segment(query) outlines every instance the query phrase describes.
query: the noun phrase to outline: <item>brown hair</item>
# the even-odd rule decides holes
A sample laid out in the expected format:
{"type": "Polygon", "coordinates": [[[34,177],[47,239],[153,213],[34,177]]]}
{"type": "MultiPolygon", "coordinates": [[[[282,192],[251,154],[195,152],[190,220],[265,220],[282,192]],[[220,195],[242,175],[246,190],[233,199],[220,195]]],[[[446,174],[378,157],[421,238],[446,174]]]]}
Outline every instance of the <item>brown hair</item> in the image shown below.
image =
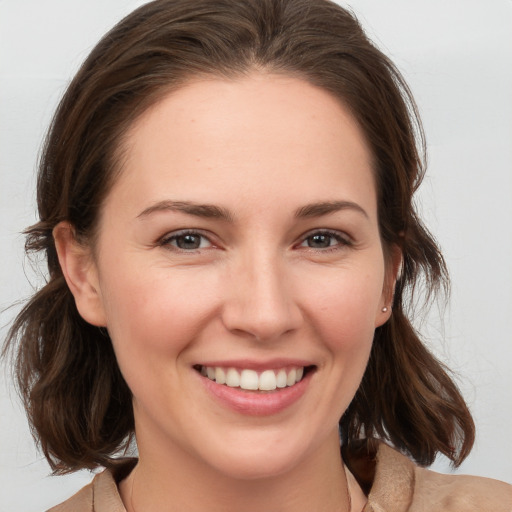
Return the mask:
{"type": "Polygon", "coordinates": [[[62,220],[71,222],[79,238],[92,243],[101,205],[115,179],[124,134],[136,118],[169,91],[201,74],[235,77],[255,69],[297,76],[332,93],[349,107],[364,132],[373,154],[377,187],[380,229],[384,247],[400,246],[403,256],[402,270],[396,285],[391,319],[376,331],[369,363],[358,392],[339,423],[344,443],[363,435],[387,439],[422,465],[431,463],[440,451],[458,465],[468,455],[474,440],[474,424],[463,398],[444,368],[425,347],[407,317],[414,289],[420,284],[427,290],[426,300],[448,281],[444,261],[435,242],[415,214],[412,198],[424,175],[424,137],[410,91],[393,64],[368,40],[353,14],[326,0],[157,0],[137,9],[118,24],[95,47],[67,89],[55,115],[44,146],[37,183],[39,222],[27,230],[26,251],[45,251],[49,273],[48,281],[28,302],[12,326],[6,346],[16,347],[16,375],[32,427],[54,472],[115,465],[115,454],[129,443],[134,426],[130,392],[118,368],[107,331],[88,324],[80,317],[58,262],[51,230],[62,220]]]}

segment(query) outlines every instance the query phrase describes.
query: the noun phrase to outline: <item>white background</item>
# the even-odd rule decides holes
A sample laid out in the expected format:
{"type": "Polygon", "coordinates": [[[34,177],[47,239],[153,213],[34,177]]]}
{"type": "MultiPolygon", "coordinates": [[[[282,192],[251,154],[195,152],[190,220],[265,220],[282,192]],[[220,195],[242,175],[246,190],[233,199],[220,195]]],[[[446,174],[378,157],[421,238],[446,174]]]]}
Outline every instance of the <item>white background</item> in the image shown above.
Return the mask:
{"type": "MultiPolygon", "coordinates": [[[[512,481],[512,336],[510,326],[512,314],[512,0],[393,0],[354,0],[350,4],[374,41],[395,61],[412,87],[423,117],[429,145],[429,171],[419,198],[420,208],[444,250],[453,280],[452,301],[442,320],[433,313],[426,326],[432,349],[458,374],[460,386],[475,415],[478,432],[475,449],[459,471],[512,481]]],[[[19,233],[35,220],[34,174],[40,142],[57,102],[74,72],[101,35],[124,15],[143,2],[133,0],[0,0],[0,246],[3,250],[0,268],[0,310],[32,293],[27,276],[34,282],[33,272],[23,258],[23,238],[19,233]]],[[[65,477],[47,477],[49,468],[33,445],[21,406],[4,371],[0,376],[0,512],[24,512],[42,510],[64,499],[91,478],[86,472],[65,477]]],[[[2,312],[0,334],[3,338],[17,308],[2,312]]],[[[442,459],[434,466],[440,471],[450,470],[442,459]]]]}

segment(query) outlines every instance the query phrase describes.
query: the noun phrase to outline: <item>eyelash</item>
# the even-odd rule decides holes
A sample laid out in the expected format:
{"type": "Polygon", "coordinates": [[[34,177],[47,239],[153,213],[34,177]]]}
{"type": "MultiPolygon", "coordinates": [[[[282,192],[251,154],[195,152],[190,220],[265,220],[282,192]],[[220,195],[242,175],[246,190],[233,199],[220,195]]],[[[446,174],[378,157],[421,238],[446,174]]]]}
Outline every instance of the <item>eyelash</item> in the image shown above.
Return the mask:
{"type": "Polygon", "coordinates": [[[349,247],[353,245],[352,240],[348,236],[337,231],[325,230],[316,230],[308,233],[303,237],[298,247],[304,247],[307,249],[314,251],[319,251],[324,253],[329,252],[337,251],[342,249],[345,247],[349,247]],[[322,236],[329,237],[337,242],[336,244],[323,248],[317,248],[305,246],[303,244],[315,236],[322,236]]]}
{"type": "Polygon", "coordinates": [[[182,231],[174,232],[165,236],[159,240],[158,245],[167,247],[171,247],[177,251],[186,253],[199,251],[203,249],[207,249],[210,247],[199,247],[190,249],[186,249],[182,248],[177,245],[173,244],[173,242],[177,242],[181,238],[188,236],[193,237],[198,237],[203,240],[207,240],[211,247],[214,245],[209,238],[202,233],[198,231],[194,230],[180,230],[182,231]]]}
{"type": "MultiPolygon", "coordinates": [[[[308,250],[325,253],[339,250],[354,245],[348,236],[337,231],[327,230],[315,230],[306,234],[302,237],[300,243],[294,247],[303,247],[308,250]],[[329,245],[326,247],[317,248],[304,245],[307,241],[316,236],[329,237],[331,242],[333,238],[337,242],[333,245],[329,245]]],[[[170,247],[174,250],[185,253],[196,252],[201,250],[208,249],[214,245],[208,236],[199,231],[190,229],[174,232],[165,236],[157,242],[159,246],[170,247]],[[198,237],[201,239],[199,247],[191,248],[182,248],[177,245],[179,239],[187,236],[194,237],[198,237]],[[205,239],[210,244],[206,247],[200,247],[205,239]]]]}

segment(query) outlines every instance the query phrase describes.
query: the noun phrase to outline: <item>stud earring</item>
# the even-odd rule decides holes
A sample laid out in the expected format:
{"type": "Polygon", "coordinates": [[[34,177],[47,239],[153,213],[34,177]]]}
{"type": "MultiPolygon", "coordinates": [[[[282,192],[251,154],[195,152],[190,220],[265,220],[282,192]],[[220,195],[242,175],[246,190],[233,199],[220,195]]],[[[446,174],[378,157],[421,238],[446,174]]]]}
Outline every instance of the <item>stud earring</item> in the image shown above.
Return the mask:
{"type": "Polygon", "coordinates": [[[388,307],[384,306],[384,308],[383,306],[381,310],[384,314],[385,313],[388,311],[388,307]]]}

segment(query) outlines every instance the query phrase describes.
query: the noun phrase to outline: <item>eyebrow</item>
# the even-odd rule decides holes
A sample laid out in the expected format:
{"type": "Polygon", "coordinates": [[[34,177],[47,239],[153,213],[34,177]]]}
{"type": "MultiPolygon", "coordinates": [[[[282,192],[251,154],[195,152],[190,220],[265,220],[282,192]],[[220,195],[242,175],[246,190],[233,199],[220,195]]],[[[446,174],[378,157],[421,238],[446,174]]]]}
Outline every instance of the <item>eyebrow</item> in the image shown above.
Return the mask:
{"type": "MultiPolygon", "coordinates": [[[[156,203],[145,209],[136,218],[144,218],[156,212],[167,211],[173,211],[204,218],[211,218],[223,220],[229,222],[233,222],[234,218],[233,214],[228,210],[220,206],[209,204],[201,204],[188,201],[179,201],[165,200],[156,203]]],[[[353,210],[362,214],[367,218],[369,217],[366,211],[358,204],[350,201],[331,201],[314,203],[303,206],[296,210],[295,215],[296,218],[307,218],[318,217],[344,210],[353,210]]]]}
{"type": "Polygon", "coordinates": [[[136,218],[144,218],[156,212],[169,211],[181,212],[190,215],[206,218],[212,218],[224,220],[229,222],[233,222],[233,215],[226,209],[215,205],[207,204],[202,204],[186,201],[176,201],[167,200],[158,202],[142,211],[136,218]]]}
{"type": "Polygon", "coordinates": [[[344,210],[353,210],[362,214],[369,220],[369,215],[359,204],[349,201],[329,201],[327,202],[323,202],[308,204],[296,210],[295,215],[296,218],[305,218],[318,217],[344,210]]]}

